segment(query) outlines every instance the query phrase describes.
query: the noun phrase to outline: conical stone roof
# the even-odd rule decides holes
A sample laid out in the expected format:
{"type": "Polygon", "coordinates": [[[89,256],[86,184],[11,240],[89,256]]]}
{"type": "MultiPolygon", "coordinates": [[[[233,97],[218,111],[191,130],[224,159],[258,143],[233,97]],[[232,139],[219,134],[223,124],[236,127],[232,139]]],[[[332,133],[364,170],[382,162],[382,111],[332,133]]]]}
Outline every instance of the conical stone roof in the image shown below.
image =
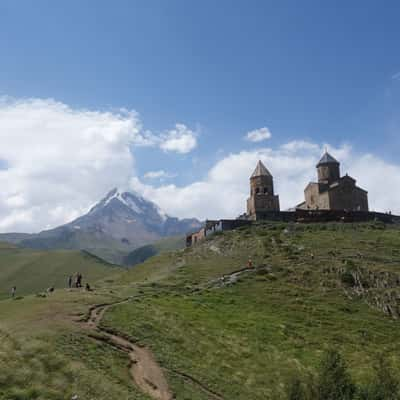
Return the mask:
{"type": "Polygon", "coordinates": [[[251,178],[257,177],[260,176],[272,176],[271,174],[265,166],[260,160],[257,165],[256,168],[251,176],[251,178]]]}
{"type": "Polygon", "coordinates": [[[320,165],[329,164],[339,164],[339,162],[332,156],[327,152],[325,152],[325,153],[322,157],[317,165],[318,168],[320,165]]]}

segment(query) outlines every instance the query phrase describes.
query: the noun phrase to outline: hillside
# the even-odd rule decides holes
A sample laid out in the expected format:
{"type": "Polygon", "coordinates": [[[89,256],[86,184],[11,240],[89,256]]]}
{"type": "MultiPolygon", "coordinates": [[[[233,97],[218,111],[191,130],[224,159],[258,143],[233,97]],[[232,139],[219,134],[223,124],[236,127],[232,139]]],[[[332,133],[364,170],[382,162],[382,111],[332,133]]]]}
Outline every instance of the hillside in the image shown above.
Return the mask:
{"type": "Polygon", "coordinates": [[[46,290],[50,286],[57,288],[65,288],[67,283],[67,277],[80,271],[88,282],[93,282],[110,275],[115,274],[119,269],[89,254],[78,251],[72,251],[62,250],[45,252],[19,248],[10,244],[0,243],[0,299],[9,297],[11,286],[17,286],[17,295],[23,295],[35,293],[46,290]]]}
{"type": "Polygon", "coordinates": [[[137,248],[151,244],[167,237],[183,236],[188,232],[198,229],[202,224],[196,219],[180,219],[167,215],[155,204],[136,193],[128,192],[123,192],[113,189],[84,215],[67,224],[35,234],[23,234],[13,233],[0,234],[0,241],[10,242],[28,248],[47,250],[52,249],[65,249],[86,250],[98,256],[111,263],[124,264],[127,256],[137,248]]]}
{"type": "Polygon", "coordinates": [[[170,251],[182,249],[186,246],[186,238],[183,236],[177,236],[175,237],[171,237],[165,238],[151,244],[140,247],[129,253],[123,260],[123,264],[129,267],[131,267],[144,262],[149,258],[159,254],[166,251],[170,251]]]}
{"type": "MultiPolygon", "coordinates": [[[[0,332],[14,334],[16,343],[8,346],[7,353],[17,371],[21,363],[11,350],[17,346],[19,355],[31,352],[29,344],[34,338],[39,354],[37,371],[31,371],[28,382],[21,377],[6,383],[0,391],[4,398],[15,398],[17,383],[21,397],[34,387],[41,399],[66,398],[77,393],[80,399],[149,399],[153,398],[182,400],[231,399],[246,400],[285,399],[289,382],[296,376],[305,380],[316,374],[324,350],[334,347],[341,353],[348,364],[352,378],[359,386],[371,380],[375,359],[383,353],[397,370],[400,366],[400,334],[398,301],[400,290],[400,227],[377,224],[329,224],[301,225],[272,223],[252,226],[216,235],[196,247],[156,256],[130,270],[98,283],[95,293],[58,291],[53,298],[42,301],[32,297],[17,301],[0,301],[0,332]],[[166,376],[164,382],[160,377],[148,378],[148,368],[166,376]],[[29,329],[29,337],[17,328],[22,320],[29,329]],[[52,360],[56,365],[45,379],[46,364],[52,360]],[[249,256],[253,261],[254,269],[245,269],[249,256]],[[70,389],[64,394],[60,388],[66,386],[70,389]]],[[[8,364],[0,362],[0,373],[9,371],[8,364]]]]}

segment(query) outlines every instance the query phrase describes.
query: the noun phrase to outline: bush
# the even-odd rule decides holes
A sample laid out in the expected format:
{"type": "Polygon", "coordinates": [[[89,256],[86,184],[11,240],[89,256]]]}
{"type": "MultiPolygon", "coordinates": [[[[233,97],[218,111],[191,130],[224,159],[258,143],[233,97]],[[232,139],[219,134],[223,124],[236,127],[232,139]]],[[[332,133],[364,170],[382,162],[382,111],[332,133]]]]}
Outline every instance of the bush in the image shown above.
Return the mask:
{"type": "Polygon", "coordinates": [[[380,356],[374,366],[375,376],[371,383],[365,388],[361,388],[359,398],[361,400],[400,400],[400,383],[388,361],[381,356],[380,356]]]}
{"type": "Polygon", "coordinates": [[[294,378],[290,383],[288,387],[287,394],[287,399],[290,400],[307,400],[306,390],[305,390],[303,385],[300,379],[298,378],[294,378]]]}
{"type": "Polygon", "coordinates": [[[318,400],[350,400],[355,398],[356,389],[348,372],[346,364],[339,353],[335,350],[328,350],[322,360],[320,366],[319,374],[316,380],[315,388],[316,394],[318,400]]]}
{"type": "Polygon", "coordinates": [[[355,280],[353,276],[350,271],[346,271],[342,273],[340,277],[341,278],[341,282],[346,286],[350,287],[354,287],[356,284],[355,280]]]}
{"type": "Polygon", "coordinates": [[[307,381],[303,381],[296,377],[289,383],[287,393],[287,400],[393,400],[400,400],[400,381],[396,375],[394,369],[386,359],[382,356],[378,358],[374,366],[374,376],[370,383],[364,387],[357,387],[352,381],[345,362],[337,351],[330,350],[325,353],[321,362],[318,374],[315,378],[307,381]]]}

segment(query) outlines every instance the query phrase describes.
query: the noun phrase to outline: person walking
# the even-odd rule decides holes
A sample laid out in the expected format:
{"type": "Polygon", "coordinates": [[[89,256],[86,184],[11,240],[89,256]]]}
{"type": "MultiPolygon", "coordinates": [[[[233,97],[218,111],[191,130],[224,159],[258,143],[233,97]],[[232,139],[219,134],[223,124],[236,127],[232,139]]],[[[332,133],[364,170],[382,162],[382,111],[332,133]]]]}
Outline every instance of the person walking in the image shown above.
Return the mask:
{"type": "Polygon", "coordinates": [[[77,288],[81,288],[82,286],[82,274],[80,273],[77,274],[77,279],[76,284],[77,288]]]}
{"type": "Polygon", "coordinates": [[[71,289],[72,287],[72,279],[73,281],[72,275],[69,275],[68,280],[68,288],[71,289]]]}
{"type": "Polygon", "coordinates": [[[12,298],[14,298],[16,293],[16,286],[13,286],[11,290],[11,294],[12,298]]]}

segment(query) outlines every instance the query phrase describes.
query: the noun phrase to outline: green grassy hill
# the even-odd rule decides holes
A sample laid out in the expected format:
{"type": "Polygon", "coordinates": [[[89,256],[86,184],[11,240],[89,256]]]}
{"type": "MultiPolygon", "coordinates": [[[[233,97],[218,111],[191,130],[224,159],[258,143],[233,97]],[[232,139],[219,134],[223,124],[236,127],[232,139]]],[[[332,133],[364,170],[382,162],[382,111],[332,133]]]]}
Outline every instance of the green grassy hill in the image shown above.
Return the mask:
{"type": "Polygon", "coordinates": [[[78,394],[80,399],[151,399],[130,380],[127,356],[113,347],[100,332],[93,332],[75,322],[71,316],[83,316],[93,304],[117,303],[106,311],[101,322],[102,329],[128,339],[151,350],[165,373],[175,400],[235,399],[246,400],[285,399],[289,383],[295,376],[305,380],[316,374],[324,350],[336,348],[347,362],[352,379],[360,386],[371,381],[375,360],[382,354],[398,370],[400,366],[400,323],[398,319],[400,291],[400,228],[378,224],[330,224],[298,225],[273,223],[256,225],[217,235],[192,248],[161,254],[130,270],[103,280],[94,293],[58,291],[53,298],[39,299],[29,296],[20,301],[0,300],[0,332],[13,342],[0,351],[0,375],[12,376],[5,358],[12,360],[16,378],[0,380],[0,398],[67,399],[73,394],[78,394]],[[242,272],[250,256],[255,269],[242,272]],[[24,359],[29,360],[28,369],[20,369],[24,359]],[[62,386],[68,387],[69,392],[62,392],[62,386]],[[47,367],[53,361],[57,367],[47,367]]]}
{"type": "Polygon", "coordinates": [[[54,251],[42,251],[19,248],[10,244],[0,243],[0,298],[9,297],[10,290],[13,285],[17,286],[17,295],[24,295],[43,291],[52,285],[56,288],[65,288],[67,283],[67,277],[79,271],[83,274],[85,281],[93,282],[109,275],[120,268],[113,269],[113,266],[85,252],[64,250],[54,251]]]}
{"type": "Polygon", "coordinates": [[[145,261],[149,258],[164,252],[182,249],[186,246],[186,238],[183,236],[176,236],[162,239],[152,244],[146,245],[138,248],[128,254],[123,260],[122,264],[128,267],[132,267],[145,261]]]}

